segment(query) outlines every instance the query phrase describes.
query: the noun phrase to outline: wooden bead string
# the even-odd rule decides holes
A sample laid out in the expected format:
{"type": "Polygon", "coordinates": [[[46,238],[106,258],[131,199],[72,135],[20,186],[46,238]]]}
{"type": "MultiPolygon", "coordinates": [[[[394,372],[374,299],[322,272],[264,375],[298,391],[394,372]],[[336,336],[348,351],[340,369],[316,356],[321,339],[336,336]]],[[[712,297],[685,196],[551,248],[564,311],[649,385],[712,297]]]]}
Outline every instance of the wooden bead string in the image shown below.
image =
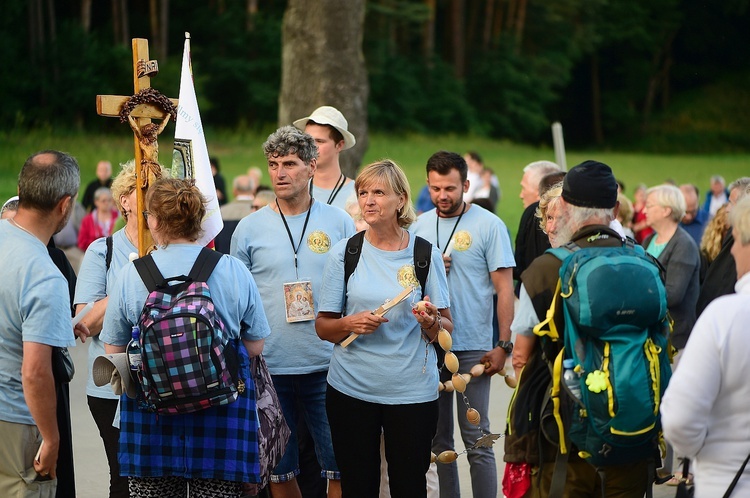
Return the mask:
{"type": "MultiPolygon", "coordinates": [[[[442,368],[446,368],[453,374],[451,380],[439,384],[439,391],[451,392],[455,390],[460,393],[467,409],[466,414],[467,419],[472,425],[479,426],[481,418],[480,413],[472,407],[468,398],[465,394],[466,387],[473,377],[478,377],[484,374],[485,369],[489,367],[489,362],[475,365],[469,373],[459,374],[459,361],[456,355],[451,351],[452,345],[452,335],[439,323],[440,327],[437,336],[437,340],[440,346],[445,352],[444,364],[442,368]]],[[[437,455],[431,453],[431,461],[446,464],[452,463],[461,455],[480,448],[492,447],[494,443],[502,435],[485,433],[480,427],[479,429],[482,435],[472,446],[459,453],[454,450],[446,450],[437,455]]],[[[424,308],[424,302],[420,301],[412,306],[416,309],[424,308]]],[[[506,375],[506,384],[509,379],[506,375]]],[[[426,362],[423,371],[426,367],[426,362]]]]}

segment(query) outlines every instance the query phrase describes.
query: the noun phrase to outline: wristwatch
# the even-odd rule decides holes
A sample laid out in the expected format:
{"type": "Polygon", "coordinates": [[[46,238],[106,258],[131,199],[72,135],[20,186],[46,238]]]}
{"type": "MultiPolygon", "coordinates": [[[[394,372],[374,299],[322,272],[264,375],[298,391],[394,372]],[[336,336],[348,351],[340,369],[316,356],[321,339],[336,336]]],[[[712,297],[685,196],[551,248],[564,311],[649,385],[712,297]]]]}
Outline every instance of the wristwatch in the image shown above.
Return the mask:
{"type": "Polygon", "coordinates": [[[506,354],[511,354],[513,350],[514,346],[514,344],[510,341],[501,341],[503,340],[496,342],[495,346],[500,348],[504,350],[506,354]]]}

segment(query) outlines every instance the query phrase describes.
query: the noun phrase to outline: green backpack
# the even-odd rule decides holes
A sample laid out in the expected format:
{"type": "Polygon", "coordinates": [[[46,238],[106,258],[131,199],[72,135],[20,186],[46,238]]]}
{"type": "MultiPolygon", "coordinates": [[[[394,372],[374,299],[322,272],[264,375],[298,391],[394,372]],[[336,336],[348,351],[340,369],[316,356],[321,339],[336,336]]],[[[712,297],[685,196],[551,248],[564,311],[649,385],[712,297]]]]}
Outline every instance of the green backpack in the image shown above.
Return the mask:
{"type": "MultiPolygon", "coordinates": [[[[555,300],[562,298],[565,328],[563,346],[552,365],[552,385],[550,395],[558,428],[559,451],[564,454],[569,450],[568,438],[578,448],[580,456],[596,467],[631,463],[654,457],[657,453],[661,431],[659,411],[661,400],[671,376],[669,334],[671,329],[667,313],[666,293],[658,263],[630,240],[621,247],[580,247],[573,243],[547,251],[563,261],[555,300]],[[580,388],[580,399],[575,396],[563,380],[563,359],[573,358],[580,388]]],[[[556,342],[559,337],[550,311],[548,318],[533,329],[536,334],[556,342]]],[[[554,300],[550,310],[555,310],[554,300]]]]}

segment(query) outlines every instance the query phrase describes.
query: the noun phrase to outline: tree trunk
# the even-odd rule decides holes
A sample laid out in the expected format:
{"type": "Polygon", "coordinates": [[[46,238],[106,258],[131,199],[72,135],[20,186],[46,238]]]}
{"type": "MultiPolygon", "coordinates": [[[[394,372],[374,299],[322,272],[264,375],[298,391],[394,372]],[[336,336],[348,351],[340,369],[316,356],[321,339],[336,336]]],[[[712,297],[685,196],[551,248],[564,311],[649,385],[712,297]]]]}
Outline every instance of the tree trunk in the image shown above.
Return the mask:
{"type": "Polygon", "coordinates": [[[527,0],[519,0],[517,16],[516,27],[516,51],[520,53],[520,49],[522,42],[525,23],[527,0]]]}
{"type": "Polygon", "coordinates": [[[592,116],[593,132],[596,143],[601,145],[604,141],[601,114],[601,96],[599,76],[599,70],[598,59],[596,55],[591,56],[591,82],[592,116]]]}
{"type": "Polygon", "coordinates": [[[425,0],[425,5],[429,11],[429,15],[425,22],[423,30],[423,56],[428,65],[430,64],[434,54],[435,42],[435,22],[436,0],[425,0]]]}
{"type": "Polygon", "coordinates": [[[91,18],[92,0],[81,0],[81,25],[83,30],[87,35],[90,31],[91,23],[91,18]]]}
{"type": "Polygon", "coordinates": [[[154,53],[150,53],[150,57],[154,57],[158,58],[162,56],[159,50],[161,46],[160,28],[159,19],[159,6],[158,4],[159,0],[149,0],[149,22],[151,37],[151,45],[154,53]]]}
{"type": "Polygon", "coordinates": [[[282,72],[279,102],[279,125],[289,125],[296,119],[308,115],[316,108],[322,105],[334,106],[343,113],[348,122],[348,129],[356,136],[357,144],[340,156],[341,168],[347,176],[354,177],[368,146],[367,105],[369,90],[364,57],[362,48],[365,12],[365,0],[289,0],[284,16],[282,30],[282,72]]]}
{"type": "Polygon", "coordinates": [[[247,0],[246,7],[246,31],[250,32],[254,31],[255,25],[255,17],[258,12],[258,0],[247,0]]]}
{"type": "Polygon", "coordinates": [[[494,17],[495,0],[487,0],[485,6],[484,21],[482,43],[482,48],[485,52],[489,49],[491,45],[492,35],[492,28],[494,17]]]}
{"type": "Polygon", "coordinates": [[[159,21],[160,27],[160,34],[159,57],[166,62],[168,55],[168,44],[169,36],[168,38],[169,20],[169,0],[160,0],[160,17],[159,21]]]}
{"type": "Polygon", "coordinates": [[[463,79],[465,72],[465,45],[464,22],[464,0],[451,0],[450,8],[451,10],[450,16],[451,22],[452,59],[456,76],[460,79],[463,79]]]}

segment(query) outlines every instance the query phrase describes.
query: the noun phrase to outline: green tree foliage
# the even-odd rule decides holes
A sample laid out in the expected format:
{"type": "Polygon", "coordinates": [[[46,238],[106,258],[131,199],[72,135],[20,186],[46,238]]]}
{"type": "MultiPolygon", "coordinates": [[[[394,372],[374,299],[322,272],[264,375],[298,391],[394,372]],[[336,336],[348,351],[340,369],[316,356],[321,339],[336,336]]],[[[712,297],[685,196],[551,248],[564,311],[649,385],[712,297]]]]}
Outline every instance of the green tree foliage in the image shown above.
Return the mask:
{"type": "MultiPolygon", "coordinates": [[[[369,118],[373,130],[415,131],[428,133],[467,132],[536,143],[548,139],[550,122],[560,120],[565,128],[566,142],[577,145],[635,144],[646,136],[651,144],[671,142],[653,139],[653,134],[668,133],[680,120],[664,118],[671,112],[683,115],[682,122],[698,122],[700,115],[686,116],[685,102],[699,102],[702,89],[740,87],[748,80],[750,0],[704,1],[700,0],[367,0],[363,51],[370,78],[369,118]],[[684,92],[690,99],[676,98],[684,92]]],[[[81,1],[45,0],[5,0],[0,18],[0,53],[6,69],[0,76],[0,129],[53,126],[115,128],[118,123],[94,115],[94,95],[132,93],[132,73],[129,37],[149,38],[158,19],[149,14],[149,1],[93,2],[89,25],[81,21],[81,1]],[[112,9],[116,5],[126,5],[124,15],[112,9]]],[[[257,127],[276,123],[281,69],[281,22],[287,3],[282,0],[184,0],[176,1],[154,0],[168,9],[168,33],[164,33],[168,57],[160,57],[154,42],[151,54],[159,59],[161,74],[152,84],[165,94],[177,96],[184,31],[191,31],[196,86],[207,125],[257,127]]],[[[723,123],[718,137],[731,135],[734,151],[739,138],[723,123]]]]}

